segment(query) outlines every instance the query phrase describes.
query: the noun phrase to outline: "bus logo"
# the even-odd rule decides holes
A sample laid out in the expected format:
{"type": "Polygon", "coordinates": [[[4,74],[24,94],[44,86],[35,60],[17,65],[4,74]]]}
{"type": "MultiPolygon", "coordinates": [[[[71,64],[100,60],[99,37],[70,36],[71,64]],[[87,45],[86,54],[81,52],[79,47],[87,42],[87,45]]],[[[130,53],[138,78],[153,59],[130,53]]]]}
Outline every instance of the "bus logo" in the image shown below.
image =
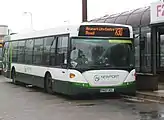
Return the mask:
{"type": "Polygon", "coordinates": [[[97,82],[101,80],[109,80],[113,79],[117,80],[119,77],[119,75],[95,75],[94,78],[95,82],[97,82]]]}
{"type": "Polygon", "coordinates": [[[96,82],[100,81],[100,76],[96,75],[95,74],[94,79],[96,82]]]}

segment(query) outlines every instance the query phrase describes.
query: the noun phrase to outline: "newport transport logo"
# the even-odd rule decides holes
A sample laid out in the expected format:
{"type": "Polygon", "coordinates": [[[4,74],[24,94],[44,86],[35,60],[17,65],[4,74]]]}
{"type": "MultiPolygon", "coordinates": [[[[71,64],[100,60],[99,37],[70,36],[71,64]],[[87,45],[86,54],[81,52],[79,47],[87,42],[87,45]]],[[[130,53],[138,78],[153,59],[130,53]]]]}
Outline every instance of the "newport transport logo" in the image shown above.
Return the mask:
{"type": "Polygon", "coordinates": [[[100,81],[100,76],[99,75],[95,75],[94,78],[94,79],[96,82],[100,81]]]}
{"type": "Polygon", "coordinates": [[[101,80],[106,80],[104,81],[109,80],[115,80],[113,79],[117,80],[119,77],[119,75],[95,75],[94,77],[94,81],[97,82],[101,80]]]}

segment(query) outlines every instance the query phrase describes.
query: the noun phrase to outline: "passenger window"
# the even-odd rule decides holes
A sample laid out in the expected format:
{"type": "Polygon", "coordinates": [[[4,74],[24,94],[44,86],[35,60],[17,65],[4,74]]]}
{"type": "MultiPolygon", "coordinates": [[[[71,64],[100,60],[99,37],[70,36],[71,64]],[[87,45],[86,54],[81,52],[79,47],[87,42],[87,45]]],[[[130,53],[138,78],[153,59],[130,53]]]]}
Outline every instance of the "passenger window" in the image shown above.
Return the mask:
{"type": "Polygon", "coordinates": [[[35,39],[34,46],[34,50],[33,59],[33,63],[37,65],[41,65],[42,63],[43,47],[43,40],[45,39],[41,38],[37,38],[39,39],[35,39]]]}
{"type": "Polygon", "coordinates": [[[31,40],[27,40],[26,42],[25,53],[25,63],[28,64],[32,64],[32,61],[33,57],[32,59],[33,53],[33,42],[35,41],[31,40]]]}
{"type": "Polygon", "coordinates": [[[47,37],[45,38],[44,39],[44,49],[43,60],[43,64],[46,65],[50,65],[50,49],[53,43],[54,39],[54,37],[47,37]]]}
{"type": "Polygon", "coordinates": [[[25,41],[19,41],[18,43],[18,47],[17,47],[19,51],[18,52],[19,57],[18,58],[18,63],[24,63],[25,58],[24,60],[25,56],[24,54],[25,50],[25,41]]]}
{"type": "Polygon", "coordinates": [[[55,37],[51,47],[50,54],[50,64],[51,66],[55,66],[56,62],[56,39],[55,37]]]}
{"type": "Polygon", "coordinates": [[[12,41],[12,62],[17,62],[17,60],[18,54],[17,56],[18,51],[17,47],[18,43],[18,41],[14,41],[13,43],[12,41]]]}

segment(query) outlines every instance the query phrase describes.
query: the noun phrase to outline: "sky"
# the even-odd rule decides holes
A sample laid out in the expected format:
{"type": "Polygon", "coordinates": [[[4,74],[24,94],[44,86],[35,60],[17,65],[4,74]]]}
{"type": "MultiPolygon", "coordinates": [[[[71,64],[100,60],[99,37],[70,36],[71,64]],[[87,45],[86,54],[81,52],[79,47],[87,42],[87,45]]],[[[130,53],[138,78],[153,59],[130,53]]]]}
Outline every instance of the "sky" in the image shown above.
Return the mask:
{"type": "MultiPolygon", "coordinates": [[[[0,0],[1,5],[1,9],[0,14],[1,15],[0,24],[7,25],[8,25],[12,32],[21,32],[30,30],[31,26],[31,19],[30,14],[24,14],[24,12],[28,12],[32,13],[32,21],[33,29],[38,30],[44,29],[51,28],[65,24],[73,24],[80,23],[82,19],[82,4],[81,6],[82,0],[0,0]]],[[[107,14],[111,15],[109,14],[117,13],[141,7],[148,6],[153,2],[159,1],[161,0],[88,0],[88,20],[95,19],[93,18],[98,18],[107,14]]]]}

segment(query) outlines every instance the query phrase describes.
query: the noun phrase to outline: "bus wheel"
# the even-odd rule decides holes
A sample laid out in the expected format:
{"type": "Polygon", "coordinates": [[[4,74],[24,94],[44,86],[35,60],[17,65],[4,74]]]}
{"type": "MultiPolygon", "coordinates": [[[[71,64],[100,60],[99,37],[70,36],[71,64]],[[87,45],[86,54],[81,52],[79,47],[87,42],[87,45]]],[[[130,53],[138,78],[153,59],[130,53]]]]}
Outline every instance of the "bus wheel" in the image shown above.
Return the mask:
{"type": "Polygon", "coordinates": [[[16,77],[16,73],[14,68],[12,71],[12,82],[13,84],[17,84],[16,77]]]}
{"type": "Polygon", "coordinates": [[[50,94],[53,94],[52,85],[52,78],[50,74],[48,73],[45,78],[45,87],[46,91],[50,94]]]}

